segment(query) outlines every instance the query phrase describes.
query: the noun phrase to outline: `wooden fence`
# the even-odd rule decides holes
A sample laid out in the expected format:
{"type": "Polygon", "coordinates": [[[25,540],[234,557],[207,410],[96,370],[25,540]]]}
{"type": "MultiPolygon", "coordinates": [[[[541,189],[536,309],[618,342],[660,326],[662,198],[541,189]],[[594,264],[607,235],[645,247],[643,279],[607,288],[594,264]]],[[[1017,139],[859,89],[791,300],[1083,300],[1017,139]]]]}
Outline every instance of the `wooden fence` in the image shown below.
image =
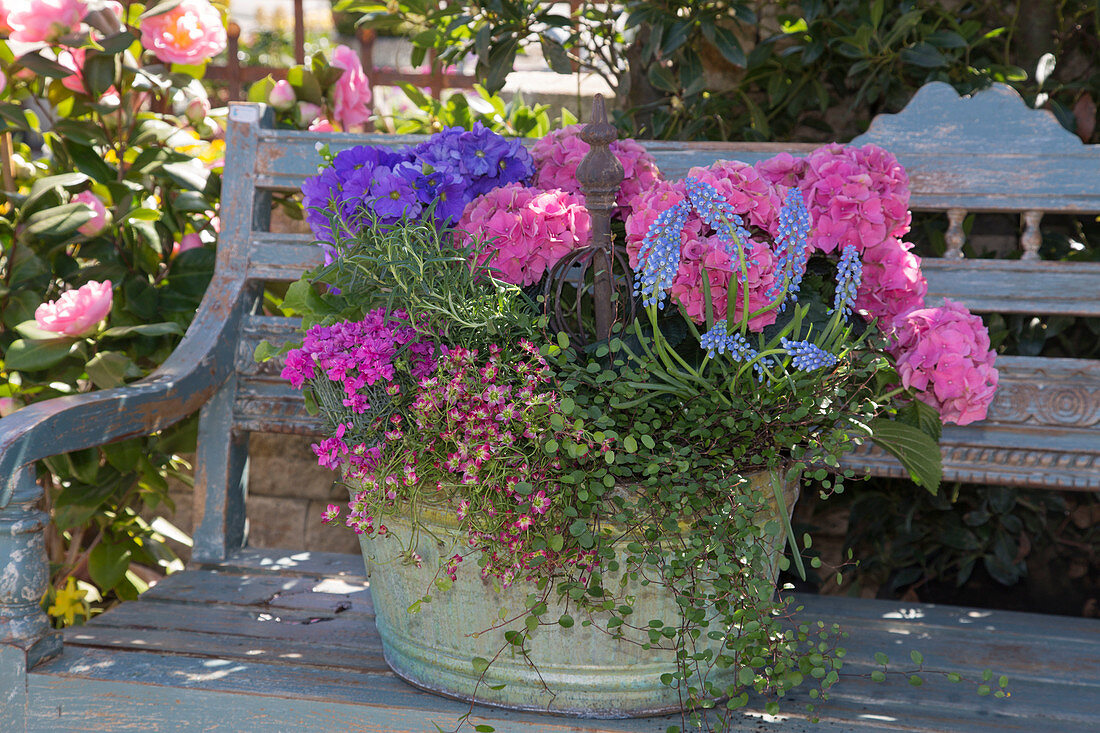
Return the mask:
{"type": "MultiPolygon", "coordinates": [[[[388,69],[376,69],[373,62],[374,30],[360,28],[358,32],[361,62],[372,86],[387,86],[408,83],[429,89],[433,98],[439,98],[443,90],[450,88],[471,89],[477,78],[471,75],[443,71],[434,50],[429,52],[426,73],[404,72],[388,69]]],[[[211,65],[206,68],[206,79],[226,84],[228,101],[241,101],[243,87],[269,76],[278,79],[286,78],[287,69],[267,66],[241,66],[239,56],[241,28],[231,20],[228,26],[227,63],[223,65],[211,65]]],[[[305,30],[303,0],[293,0],[294,32],[294,58],[297,65],[305,62],[305,30]]]]}

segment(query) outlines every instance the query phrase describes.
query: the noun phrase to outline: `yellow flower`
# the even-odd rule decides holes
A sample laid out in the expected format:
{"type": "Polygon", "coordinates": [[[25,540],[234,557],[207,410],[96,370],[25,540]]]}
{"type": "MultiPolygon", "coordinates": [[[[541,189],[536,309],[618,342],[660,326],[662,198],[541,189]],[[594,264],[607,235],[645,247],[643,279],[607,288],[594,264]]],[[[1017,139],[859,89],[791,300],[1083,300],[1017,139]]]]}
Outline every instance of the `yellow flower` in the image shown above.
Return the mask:
{"type": "Polygon", "coordinates": [[[84,599],[88,591],[77,588],[75,578],[68,576],[65,587],[56,592],[55,601],[47,610],[50,615],[56,618],[63,618],[66,626],[72,626],[75,622],[75,617],[78,613],[86,619],[90,614],[88,606],[84,599]]]}

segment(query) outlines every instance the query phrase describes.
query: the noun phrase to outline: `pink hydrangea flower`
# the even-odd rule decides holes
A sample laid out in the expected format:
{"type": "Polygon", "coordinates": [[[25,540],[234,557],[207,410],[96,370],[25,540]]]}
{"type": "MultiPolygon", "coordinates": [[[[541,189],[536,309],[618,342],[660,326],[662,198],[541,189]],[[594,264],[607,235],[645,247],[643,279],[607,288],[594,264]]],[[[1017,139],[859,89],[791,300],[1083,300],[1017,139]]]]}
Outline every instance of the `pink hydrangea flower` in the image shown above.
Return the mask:
{"type": "Polygon", "coordinates": [[[338,45],[333,49],[331,62],[334,67],[342,68],[344,72],[333,88],[333,117],[345,130],[366,123],[370,117],[369,105],[372,98],[370,82],[363,69],[358,54],[346,45],[338,45]]]}
{"type": "Polygon", "coordinates": [[[90,191],[83,191],[71,197],[71,203],[84,203],[92,209],[93,217],[79,227],[78,231],[85,236],[92,237],[98,235],[108,226],[108,218],[106,209],[101,199],[90,191]]]}
{"type": "Polygon", "coordinates": [[[579,197],[561,190],[545,191],[513,183],[495,189],[473,200],[464,211],[457,228],[483,245],[480,262],[489,262],[506,282],[526,286],[538,282],[546,271],[570,251],[586,245],[589,241],[591,220],[579,197]]]}
{"type": "Polygon", "coordinates": [[[892,154],[874,145],[866,145],[861,148],[831,144],[817,149],[802,161],[786,154],[758,164],[755,169],[767,180],[777,185],[787,185],[797,182],[813,220],[813,229],[809,242],[811,248],[828,253],[842,250],[845,245],[852,244],[863,254],[869,249],[883,244],[889,237],[900,238],[907,232],[910,225],[908,176],[892,154]]]}
{"type": "Polygon", "coordinates": [[[712,186],[732,205],[734,211],[745,219],[747,224],[758,227],[774,235],[778,221],[778,215],[783,202],[780,192],[763,177],[750,165],[737,161],[720,161],[706,168],[698,167],[690,169],[688,175],[712,186]]]}
{"type": "Polygon", "coordinates": [[[11,30],[10,36],[12,40],[31,43],[41,42],[54,43],[63,36],[77,31],[83,18],[87,11],[85,0],[20,0],[14,4],[6,3],[8,10],[6,23],[11,30]]]}
{"type": "MultiPolygon", "coordinates": [[[[734,316],[735,320],[742,319],[747,292],[749,313],[765,308],[771,301],[765,294],[773,285],[775,278],[775,258],[768,246],[761,242],[755,242],[748,260],[747,276],[740,272],[733,257],[725,252],[725,246],[716,235],[703,238],[692,238],[682,246],[680,268],[672,284],[670,292],[673,300],[684,306],[689,317],[698,324],[706,322],[704,289],[702,280],[704,266],[709,280],[712,300],[712,314],[715,320],[727,319],[726,306],[731,277],[735,271],[739,289],[734,316]]],[[[748,320],[749,330],[759,332],[776,321],[778,312],[774,309],[748,320]]]]}
{"type": "MultiPolygon", "coordinates": [[[[638,256],[644,237],[661,212],[687,199],[686,185],[682,179],[678,181],[660,181],[637,197],[634,203],[633,210],[627,218],[625,226],[626,234],[626,246],[631,267],[636,269],[638,265],[638,256]]],[[[702,222],[697,216],[691,215],[681,236],[682,243],[702,236],[702,222]]]]}
{"type": "MultiPolygon", "coordinates": [[[[536,167],[536,186],[545,189],[558,189],[574,194],[582,194],[580,183],[576,180],[576,169],[590,149],[590,145],[579,137],[584,125],[576,124],[551,132],[536,142],[532,148],[532,154],[536,167]]],[[[624,168],[624,178],[617,197],[618,212],[621,217],[626,217],[632,211],[634,199],[640,194],[650,189],[661,177],[653,156],[641,145],[632,139],[614,140],[608,147],[624,168]]]]}
{"type": "Polygon", "coordinates": [[[944,422],[965,425],[985,418],[998,383],[998,373],[994,366],[996,355],[990,348],[988,332],[981,320],[960,304],[945,299],[943,307],[914,310],[896,320],[893,336],[895,341],[891,348],[903,386],[916,391],[918,399],[936,408],[944,422]]]}
{"type": "Polygon", "coordinates": [[[806,159],[796,157],[784,152],[773,157],[756,163],[754,167],[761,177],[773,185],[781,186],[789,188],[797,185],[805,172],[806,166],[806,159]]]}
{"type": "Polygon", "coordinates": [[[112,304],[112,286],[110,281],[99,282],[91,281],[76,290],[68,290],[56,300],[39,305],[35,312],[35,321],[38,328],[70,337],[86,336],[95,330],[96,326],[108,315],[112,304]]]}
{"type": "Polygon", "coordinates": [[[898,317],[916,309],[922,308],[927,291],[927,282],[921,272],[921,259],[910,251],[912,245],[890,236],[883,244],[866,250],[863,257],[862,278],[854,306],[866,319],[877,318],[881,324],[888,326],[898,317]]]}
{"type": "Polygon", "coordinates": [[[182,0],[179,4],[167,12],[145,18],[140,24],[142,45],[153,52],[159,59],[167,63],[195,65],[204,63],[226,49],[227,37],[221,14],[208,0],[182,0]]]}

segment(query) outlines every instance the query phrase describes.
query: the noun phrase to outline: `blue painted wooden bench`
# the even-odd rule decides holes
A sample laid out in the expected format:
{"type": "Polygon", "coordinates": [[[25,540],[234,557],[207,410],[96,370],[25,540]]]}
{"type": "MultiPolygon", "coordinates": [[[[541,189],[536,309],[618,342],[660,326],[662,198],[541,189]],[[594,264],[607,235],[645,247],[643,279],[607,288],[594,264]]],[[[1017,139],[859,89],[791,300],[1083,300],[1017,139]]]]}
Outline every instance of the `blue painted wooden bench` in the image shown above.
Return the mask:
{"type": "MultiPolygon", "coordinates": [[[[0,730],[324,730],[415,731],[453,728],[468,706],[416,690],[389,673],[382,658],[360,557],[263,551],[247,547],[248,433],[262,431],[309,434],[317,428],[273,364],[254,364],[252,350],[261,339],[280,340],[295,331],[294,321],[259,314],[262,283],[291,280],[317,261],[317,250],[301,235],[270,233],[271,192],[295,190],[316,167],[318,140],[338,148],[363,142],[362,137],[274,131],[261,107],[237,104],[231,110],[217,273],[181,346],[154,376],[129,386],[31,405],[0,424],[0,730]],[[43,457],[154,431],[202,409],[195,481],[197,524],[192,565],[142,596],[63,634],[50,630],[38,603],[47,583],[39,489],[31,465],[43,457]]],[[[1100,151],[1063,131],[1048,112],[1029,110],[1012,90],[1000,86],[963,100],[943,83],[923,87],[903,113],[879,117],[858,143],[877,142],[895,153],[911,174],[915,210],[947,211],[947,256],[924,261],[932,298],[948,296],[980,311],[1100,317],[1100,265],[1039,261],[1039,223],[1044,212],[1100,212],[1100,151]],[[1021,211],[1024,224],[1020,259],[968,260],[962,256],[964,217],[968,211],[1021,211]]],[[[813,727],[792,701],[779,724],[753,707],[744,716],[753,730],[1090,731],[1100,730],[1100,621],[837,597],[799,596],[807,617],[840,622],[851,630],[846,670],[867,674],[872,651],[883,650],[902,658],[918,647],[929,665],[973,672],[992,665],[1012,678],[1012,698],[977,698],[972,691],[933,677],[918,691],[904,682],[873,684],[864,677],[843,680],[813,727]]],[[[943,448],[947,479],[1059,489],[1100,490],[1100,363],[1079,359],[1001,358],[1001,390],[986,422],[945,432],[943,448]]],[[[800,155],[812,145],[654,143],[649,146],[670,178],[720,158],[753,161],[784,150],[800,155]]],[[[660,731],[679,718],[622,721],[588,721],[474,708],[475,718],[502,731],[660,731]]],[[[885,455],[867,452],[853,458],[854,465],[884,476],[900,472],[885,455]]]]}

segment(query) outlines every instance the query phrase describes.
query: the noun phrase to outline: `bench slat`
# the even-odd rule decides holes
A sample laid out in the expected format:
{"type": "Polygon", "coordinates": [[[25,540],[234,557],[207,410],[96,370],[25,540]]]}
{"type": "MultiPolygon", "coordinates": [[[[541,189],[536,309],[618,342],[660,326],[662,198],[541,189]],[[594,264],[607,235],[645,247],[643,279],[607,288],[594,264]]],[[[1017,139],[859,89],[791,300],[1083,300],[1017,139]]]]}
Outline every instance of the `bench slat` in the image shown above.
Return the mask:
{"type": "MultiPolygon", "coordinates": [[[[87,626],[68,629],[64,655],[35,669],[27,679],[33,730],[77,729],[93,719],[111,730],[144,730],[154,718],[159,730],[190,730],[203,726],[253,730],[320,729],[336,725],[374,731],[431,729],[430,721],[452,727],[469,706],[407,686],[386,669],[376,645],[359,639],[376,638],[370,618],[352,613],[313,623],[290,624],[309,615],[269,607],[265,594],[281,580],[290,582],[289,592],[304,591],[323,576],[339,577],[344,585],[365,587],[360,556],[247,550],[210,569],[186,572],[156,600],[144,599],[114,608],[87,626]],[[254,568],[290,567],[292,576],[263,575],[263,592],[248,574],[254,568]],[[219,600],[233,591],[233,576],[246,596],[233,603],[219,600]],[[334,624],[361,623],[359,632],[333,634],[334,624]],[[153,614],[126,611],[155,605],[153,614]],[[281,616],[282,622],[258,620],[263,616],[281,616]],[[265,625],[275,633],[257,633],[265,625]]],[[[950,731],[970,732],[1057,730],[1068,733],[1095,729],[1100,704],[1100,623],[1091,620],[934,605],[794,594],[803,619],[838,623],[849,630],[843,680],[817,709],[823,722],[809,724],[801,704],[809,700],[801,689],[787,698],[783,731],[950,731]],[[1011,699],[982,698],[931,673],[918,691],[902,675],[880,684],[868,680],[874,651],[884,651],[899,661],[913,648],[921,649],[926,668],[959,670],[974,678],[985,665],[1010,676],[1011,699]]],[[[473,708],[474,723],[489,723],[499,731],[655,733],[680,722],[676,716],[620,721],[585,720],[473,708]]],[[[756,729],[764,700],[751,700],[743,724],[756,729]]]]}
{"type": "MultiPolygon", "coordinates": [[[[944,297],[963,303],[976,312],[1028,313],[1092,317],[1100,316],[1100,301],[1095,294],[1100,292],[1100,263],[1008,260],[950,260],[926,257],[922,262],[922,270],[929,282],[928,303],[937,304],[944,297]]],[[[249,279],[274,282],[296,281],[303,271],[320,265],[324,258],[319,247],[310,243],[308,235],[285,235],[257,234],[252,241],[249,269],[249,279]]]]}
{"type": "MultiPolygon", "coordinates": [[[[1014,211],[1035,210],[1064,213],[1100,211],[1100,153],[1091,150],[1048,156],[1041,160],[1034,156],[1000,155],[965,156],[911,152],[894,145],[889,147],[910,176],[911,208],[918,211],[940,211],[955,207],[976,211],[1014,211]],[[1028,170],[1027,175],[1020,176],[1021,169],[1028,170]]],[[[746,143],[686,143],[639,141],[653,154],[662,173],[668,179],[683,178],[692,167],[709,165],[717,159],[736,160],[752,164],[783,152],[802,157],[819,146],[813,145],[746,143]]],[[[280,192],[297,192],[305,178],[315,174],[320,159],[315,150],[316,143],[329,138],[317,133],[286,133],[291,139],[261,143],[260,173],[256,179],[257,187],[280,192]]],[[[393,146],[389,136],[367,135],[339,144],[329,144],[333,151],[364,144],[393,146]]]]}

